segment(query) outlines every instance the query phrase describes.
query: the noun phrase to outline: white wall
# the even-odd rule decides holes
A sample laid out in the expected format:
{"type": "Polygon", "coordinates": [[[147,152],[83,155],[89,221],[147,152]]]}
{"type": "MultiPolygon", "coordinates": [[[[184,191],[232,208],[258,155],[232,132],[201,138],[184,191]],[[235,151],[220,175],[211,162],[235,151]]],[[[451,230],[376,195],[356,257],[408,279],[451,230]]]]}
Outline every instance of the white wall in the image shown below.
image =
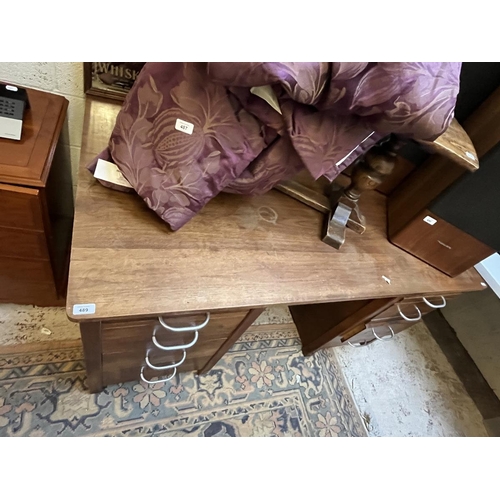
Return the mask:
{"type": "MultiPolygon", "coordinates": [[[[80,151],[85,103],[83,87],[83,62],[67,62],[61,63],[53,62],[15,63],[0,62],[0,80],[22,86],[51,92],[65,96],[69,102],[66,120],[63,128],[57,153],[58,168],[67,170],[57,172],[58,181],[66,187],[71,184],[75,193],[80,151]]],[[[72,211],[72,201],[60,199],[60,212],[67,213],[72,211]]]]}
{"type": "Polygon", "coordinates": [[[500,255],[497,253],[492,255],[475,266],[477,270],[500,299],[500,255]]]}

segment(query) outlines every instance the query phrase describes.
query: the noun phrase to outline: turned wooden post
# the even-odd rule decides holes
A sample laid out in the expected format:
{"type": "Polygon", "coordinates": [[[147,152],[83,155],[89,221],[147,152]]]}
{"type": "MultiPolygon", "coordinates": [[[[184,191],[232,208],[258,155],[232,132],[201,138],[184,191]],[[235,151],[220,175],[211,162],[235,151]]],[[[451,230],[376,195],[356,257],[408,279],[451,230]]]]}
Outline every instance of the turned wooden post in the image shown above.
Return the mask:
{"type": "Polygon", "coordinates": [[[365,218],[359,209],[358,202],[363,192],[376,189],[393,171],[396,161],[396,152],[402,144],[395,136],[390,136],[386,141],[379,143],[370,149],[363,157],[356,161],[351,177],[351,183],[346,189],[333,185],[330,197],[330,204],[331,210],[325,221],[322,241],[337,249],[341,247],[345,240],[345,231],[347,227],[360,234],[364,232],[366,228],[365,218]]]}

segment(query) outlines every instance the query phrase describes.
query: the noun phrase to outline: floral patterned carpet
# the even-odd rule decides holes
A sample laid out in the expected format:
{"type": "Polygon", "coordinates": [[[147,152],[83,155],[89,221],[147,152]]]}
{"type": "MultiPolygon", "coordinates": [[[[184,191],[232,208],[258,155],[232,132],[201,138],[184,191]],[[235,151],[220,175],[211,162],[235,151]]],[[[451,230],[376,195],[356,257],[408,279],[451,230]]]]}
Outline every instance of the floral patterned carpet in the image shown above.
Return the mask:
{"type": "Polygon", "coordinates": [[[86,389],[83,355],[80,342],[74,340],[0,347],[0,436],[329,436],[365,436],[365,430],[332,350],[324,350],[306,358],[301,355],[299,338],[293,325],[255,325],[245,334],[209,373],[199,376],[192,373],[180,374],[170,382],[149,386],[141,382],[132,382],[108,387],[100,394],[89,394],[86,389]]]}

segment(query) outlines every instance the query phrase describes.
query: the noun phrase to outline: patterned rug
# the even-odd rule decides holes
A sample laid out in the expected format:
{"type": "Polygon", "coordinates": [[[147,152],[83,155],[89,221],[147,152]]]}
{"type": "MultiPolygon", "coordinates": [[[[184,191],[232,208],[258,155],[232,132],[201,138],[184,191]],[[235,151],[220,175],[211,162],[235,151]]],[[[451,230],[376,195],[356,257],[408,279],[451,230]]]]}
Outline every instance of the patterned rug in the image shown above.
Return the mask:
{"type": "Polygon", "coordinates": [[[177,375],[172,381],[149,386],[141,382],[132,382],[107,387],[101,394],[90,394],[86,391],[83,355],[79,341],[63,341],[0,347],[0,436],[365,436],[365,430],[338,365],[333,350],[324,350],[306,358],[301,355],[299,338],[293,325],[255,325],[245,334],[209,373],[200,376],[190,373],[177,375]]]}

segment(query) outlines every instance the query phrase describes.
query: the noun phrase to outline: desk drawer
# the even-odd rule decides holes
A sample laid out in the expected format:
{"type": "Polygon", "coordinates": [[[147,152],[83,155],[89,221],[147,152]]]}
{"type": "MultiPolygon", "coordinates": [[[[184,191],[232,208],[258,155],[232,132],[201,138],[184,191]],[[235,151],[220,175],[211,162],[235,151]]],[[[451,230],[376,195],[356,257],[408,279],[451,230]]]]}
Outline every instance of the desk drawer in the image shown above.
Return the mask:
{"type": "MultiPolygon", "coordinates": [[[[152,365],[159,367],[177,363],[181,361],[183,357],[183,351],[160,351],[151,344],[143,349],[106,355],[103,355],[103,379],[105,384],[113,384],[127,381],[140,380],[141,369],[144,367],[144,376],[148,379],[155,377],[163,378],[172,374],[172,369],[157,370],[147,367],[145,361],[146,353],[148,353],[148,359],[152,365]]],[[[200,344],[196,344],[196,349],[186,350],[186,359],[177,369],[177,373],[202,370],[211,358],[223,344],[226,339],[214,339],[216,340],[203,341],[199,340],[200,344]]]]}
{"type": "MultiPolygon", "coordinates": [[[[139,381],[144,360],[143,357],[140,362],[134,357],[114,356],[103,356],[103,381],[104,385],[108,385],[120,383],[128,381],[139,381]]],[[[211,356],[202,358],[187,359],[182,365],[186,368],[177,372],[200,371],[210,361],[211,356]]],[[[172,370],[156,371],[145,367],[143,374],[148,381],[154,377],[164,378],[168,377],[172,374],[172,370]]],[[[159,379],[158,383],[163,382],[159,379]]]]}
{"type": "Polygon", "coordinates": [[[404,299],[398,303],[391,306],[370,320],[369,326],[377,326],[377,324],[390,321],[395,322],[406,321],[409,323],[419,321],[423,315],[445,306],[447,301],[452,295],[444,297],[440,296],[416,297],[404,299]]]}
{"type": "Polygon", "coordinates": [[[158,318],[147,319],[130,322],[104,322],[101,329],[103,385],[141,379],[141,373],[148,380],[157,377],[161,379],[167,378],[174,373],[174,368],[154,369],[175,364],[175,372],[201,371],[219,350],[231,334],[242,322],[248,314],[248,310],[223,313],[214,313],[206,323],[206,314],[174,316],[162,316],[163,326],[158,318]],[[164,325],[176,329],[188,327],[189,331],[170,331],[164,325]],[[196,329],[196,325],[205,324],[202,328],[196,329]]]}
{"type": "MultiPolygon", "coordinates": [[[[134,321],[122,321],[102,322],[102,351],[107,354],[134,350],[139,346],[144,345],[152,340],[153,330],[157,329],[159,341],[166,345],[176,345],[188,342],[193,336],[193,332],[174,332],[168,331],[161,327],[157,317],[134,321]]],[[[248,313],[246,310],[212,314],[208,323],[205,327],[199,330],[199,340],[227,338],[232,331],[238,326],[248,313]]],[[[163,316],[164,322],[173,327],[182,327],[202,324],[205,318],[205,313],[180,316],[163,316]]]]}
{"type": "Polygon", "coordinates": [[[54,279],[50,261],[34,260],[26,260],[13,258],[4,256],[0,256],[0,287],[8,288],[11,284],[34,283],[40,284],[43,283],[53,285],[54,279]]]}
{"type": "Polygon", "coordinates": [[[346,345],[349,341],[353,344],[365,345],[377,340],[377,335],[382,338],[396,334],[409,328],[414,324],[421,320],[423,315],[436,309],[445,307],[447,298],[455,296],[451,294],[446,296],[406,297],[387,299],[384,304],[381,300],[363,301],[353,301],[345,303],[336,303],[311,306],[295,306],[290,308],[293,317],[302,339],[306,339],[313,348],[309,348],[309,352],[316,348],[319,342],[311,341],[311,328],[315,336],[325,339],[331,334],[331,340],[325,342],[321,347],[334,347],[346,345]]]}
{"type": "Polygon", "coordinates": [[[352,335],[353,332],[347,332],[343,335],[337,337],[327,344],[326,347],[336,347],[345,345],[349,345],[353,347],[361,347],[379,341],[387,341],[392,339],[397,334],[411,327],[412,325],[405,321],[401,321],[386,323],[382,323],[372,326],[365,325],[359,327],[356,334],[352,335]]]}

